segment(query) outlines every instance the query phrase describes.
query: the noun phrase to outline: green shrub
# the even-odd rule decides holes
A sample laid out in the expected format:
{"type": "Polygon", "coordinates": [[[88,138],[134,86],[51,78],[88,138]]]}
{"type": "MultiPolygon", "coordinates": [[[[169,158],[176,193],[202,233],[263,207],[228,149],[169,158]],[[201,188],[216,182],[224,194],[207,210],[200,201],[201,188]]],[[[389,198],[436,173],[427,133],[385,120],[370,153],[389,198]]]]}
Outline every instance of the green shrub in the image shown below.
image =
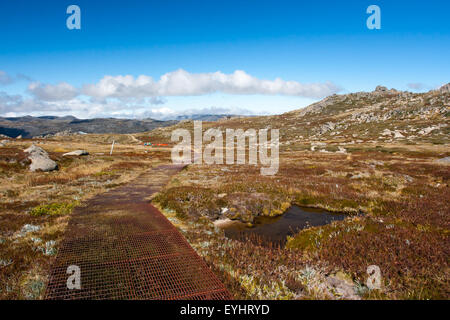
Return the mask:
{"type": "Polygon", "coordinates": [[[35,216],[49,216],[64,215],[69,214],[76,205],[78,205],[78,201],[74,201],[76,202],[68,203],[54,203],[45,205],[41,205],[36,207],[31,210],[30,215],[35,216]]]}

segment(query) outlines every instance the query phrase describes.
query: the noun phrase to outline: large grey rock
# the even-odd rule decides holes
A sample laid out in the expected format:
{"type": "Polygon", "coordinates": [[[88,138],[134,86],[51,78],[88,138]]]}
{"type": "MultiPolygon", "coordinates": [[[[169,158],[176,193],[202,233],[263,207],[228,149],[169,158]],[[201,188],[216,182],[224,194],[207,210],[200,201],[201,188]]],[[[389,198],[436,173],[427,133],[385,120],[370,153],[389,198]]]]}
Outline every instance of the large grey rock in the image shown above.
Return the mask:
{"type": "Polygon", "coordinates": [[[77,150],[63,154],[63,156],[80,156],[89,155],[89,153],[85,150],[77,150]]]}
{"type": "Polygon", "coordinates": [[[437,161],[437,162],[442,163],[448,163],[446,164],[450,163],[450,157],[444,157],[446,158],[442,158],[438,160],[437,161]]]}
{"type": "Polygon", "coordinates": [[[443,93],[450,93],[450,83],[448,83],[446,84],[441,87],[440,87],[439,91],[443,93]]]}
{"type": "Polygon", "coordinates": [[[395,94],[400,93],[395,89],[388,89],[387,87],[379,85],[380,86],[377,86],[374,92],[377,94],[395,94]]]}
{"type": "Polygon", "coordinates": [[[394,132],[394,138],[398,139],[399,138],[404,138],[404,136],[400,131],[396,130],[394,132]]]}
{"type": "Polygon", "coordinates": [[[441,126],[439,125],[435,125],[425,128],[421,129],[418,133],[421,135],[427,135],[434,131],[435,130],[440,129],[441,126]]]}
{"type": "Polygon", "coordinates": [[[27,157],[31,160],[30,171],[36,171],[40,170],[45,172],[52,171],[58,169],[58,166],[56,162],[50,159],[47,152],[43,149],[33,144],[32,146],[24,150],[24,151],[30,155],[27,157]]]}
{"type": "Polygon", "coordinates": [[[332,290],[335,296],[337,296],[342,299],[349,300],[359,300],[362,298],[361,297],[357,295],[355,290],[354,285],[348,283],[344,281],[338,279],[334,277],[328,277],[327,279],[328,285],[334,290],[332,290]]]}
{"type": "Polygon", "coordinates": [[[386,92],[388,91],[387,87],[383,86],[380,86],[380,85],[376,87],[375,91],[378,92],[386,92]]]}

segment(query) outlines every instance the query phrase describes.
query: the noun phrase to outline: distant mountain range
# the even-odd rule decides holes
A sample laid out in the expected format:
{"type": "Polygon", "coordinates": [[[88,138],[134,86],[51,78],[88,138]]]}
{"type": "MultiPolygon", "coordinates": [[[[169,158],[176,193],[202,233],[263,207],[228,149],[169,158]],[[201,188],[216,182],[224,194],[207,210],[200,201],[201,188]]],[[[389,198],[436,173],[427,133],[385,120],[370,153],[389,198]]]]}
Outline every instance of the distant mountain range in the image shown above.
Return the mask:
{"type": "MultiPolygon", "coordinates": [[[[211,121],[217,121],[221,119],[228,119],[236,117],[243,117],[239,115],[219,114],[190,114],[188,115],[180,115],[175,118],[175,120],[179,121],[186,120],[192,120],[211,121]]],[[[246,116],[244,117],[248,117],[250,116],[246,116]]]]}
{"type": "Polygon", "coordinates": [[[57,134],[61,132],[104,133],[119,133],[123,134],[149,131],[159,127],[169,126],[178,122],[176,121],[161,121],[150,119],[138,120],[107,118],[85,119],[79,119],[72,116],[59,117],[51,116],[36,117],[28,116],[11,118],[0,117],[0,133],[14,138],[21,135],[24,138],[30,138],[38,136],[51,135],[57,134]]]}
{"type": "Polygon", "coordinates": [[[0,117],[0,134],[15,138],[21,136],[24,138],[30,138],[49,135],[57,135],[62,132],[71,133],[92,133],[96,134],[111,133],[125,134],[130,133],[136,133],[150,131],[156,128],[174,125],[180,121],[189,119],[207,121],[216,121],[223,118],[231,118],[236,116],[223,114],[219,115],[209,114],[195,114],[191,115],[185,115],[179,116],[174,120],[163,121],[151,119],[144,119],[140,120],[132,119],[101,118],[87,119],[81,119],[71,116],[58,117],[56,116],[45,116],[35,117],[31,116],[15,117],[0,117]]]}

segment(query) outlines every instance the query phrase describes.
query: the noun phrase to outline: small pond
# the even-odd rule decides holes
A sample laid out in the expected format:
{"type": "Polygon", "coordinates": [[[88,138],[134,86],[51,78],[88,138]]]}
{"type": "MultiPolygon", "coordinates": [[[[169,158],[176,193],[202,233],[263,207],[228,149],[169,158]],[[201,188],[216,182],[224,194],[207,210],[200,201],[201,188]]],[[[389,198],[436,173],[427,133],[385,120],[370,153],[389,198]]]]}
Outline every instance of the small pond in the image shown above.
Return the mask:
{"type": "Polygon", "coordinates": [[[322,209],[307,208],[296,206],[291,206],[283,215],[276,217],[257,217],[255,220],[255,226],[250,228],[244,224],[239,222],[232,223],[224,227],[225,236],[232,239],[239,240],[248,239],[265,245],[274,244],[284,245],[288,236],[298,233],[300,230],[314,226],[319,226],[328,224],[334,221],[345,219],[348,215],[340,213],[332,213],[322,209]]]}

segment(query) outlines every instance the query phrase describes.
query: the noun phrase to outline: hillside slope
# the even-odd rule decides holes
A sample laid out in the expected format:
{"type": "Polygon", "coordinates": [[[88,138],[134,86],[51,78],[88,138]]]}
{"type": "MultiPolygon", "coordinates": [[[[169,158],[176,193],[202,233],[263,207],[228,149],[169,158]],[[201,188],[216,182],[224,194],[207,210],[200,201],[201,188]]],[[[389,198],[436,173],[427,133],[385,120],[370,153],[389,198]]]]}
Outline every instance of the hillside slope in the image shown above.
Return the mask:
{"type": "MultiPolygon", "coordinates": [[[[394,90],[379,86],[372,92],[363,92],[330,96],[321,101],[304,108],[279,115],[244,118],[223,119],[216,122],[204,123],[202,128],[232,128],[253,129],[266,128],[280,129],[280,142],[282,146],[291,145],[298,143],[321,141],[331,141],[347,143],[364,142],[382,142],[387,143],[401,141],[406,143],[425,142],[436,144],[442,144],[449,143],[450,90],[448,84],[440,89],[422,93],[414,93],[394,90]]],[[[182,128],[193,129],[192,121],[185,121],[173,126],[154,130],[149,134],[160,140],[170,140],[171,131],[176,128],[182,128]]]]}

